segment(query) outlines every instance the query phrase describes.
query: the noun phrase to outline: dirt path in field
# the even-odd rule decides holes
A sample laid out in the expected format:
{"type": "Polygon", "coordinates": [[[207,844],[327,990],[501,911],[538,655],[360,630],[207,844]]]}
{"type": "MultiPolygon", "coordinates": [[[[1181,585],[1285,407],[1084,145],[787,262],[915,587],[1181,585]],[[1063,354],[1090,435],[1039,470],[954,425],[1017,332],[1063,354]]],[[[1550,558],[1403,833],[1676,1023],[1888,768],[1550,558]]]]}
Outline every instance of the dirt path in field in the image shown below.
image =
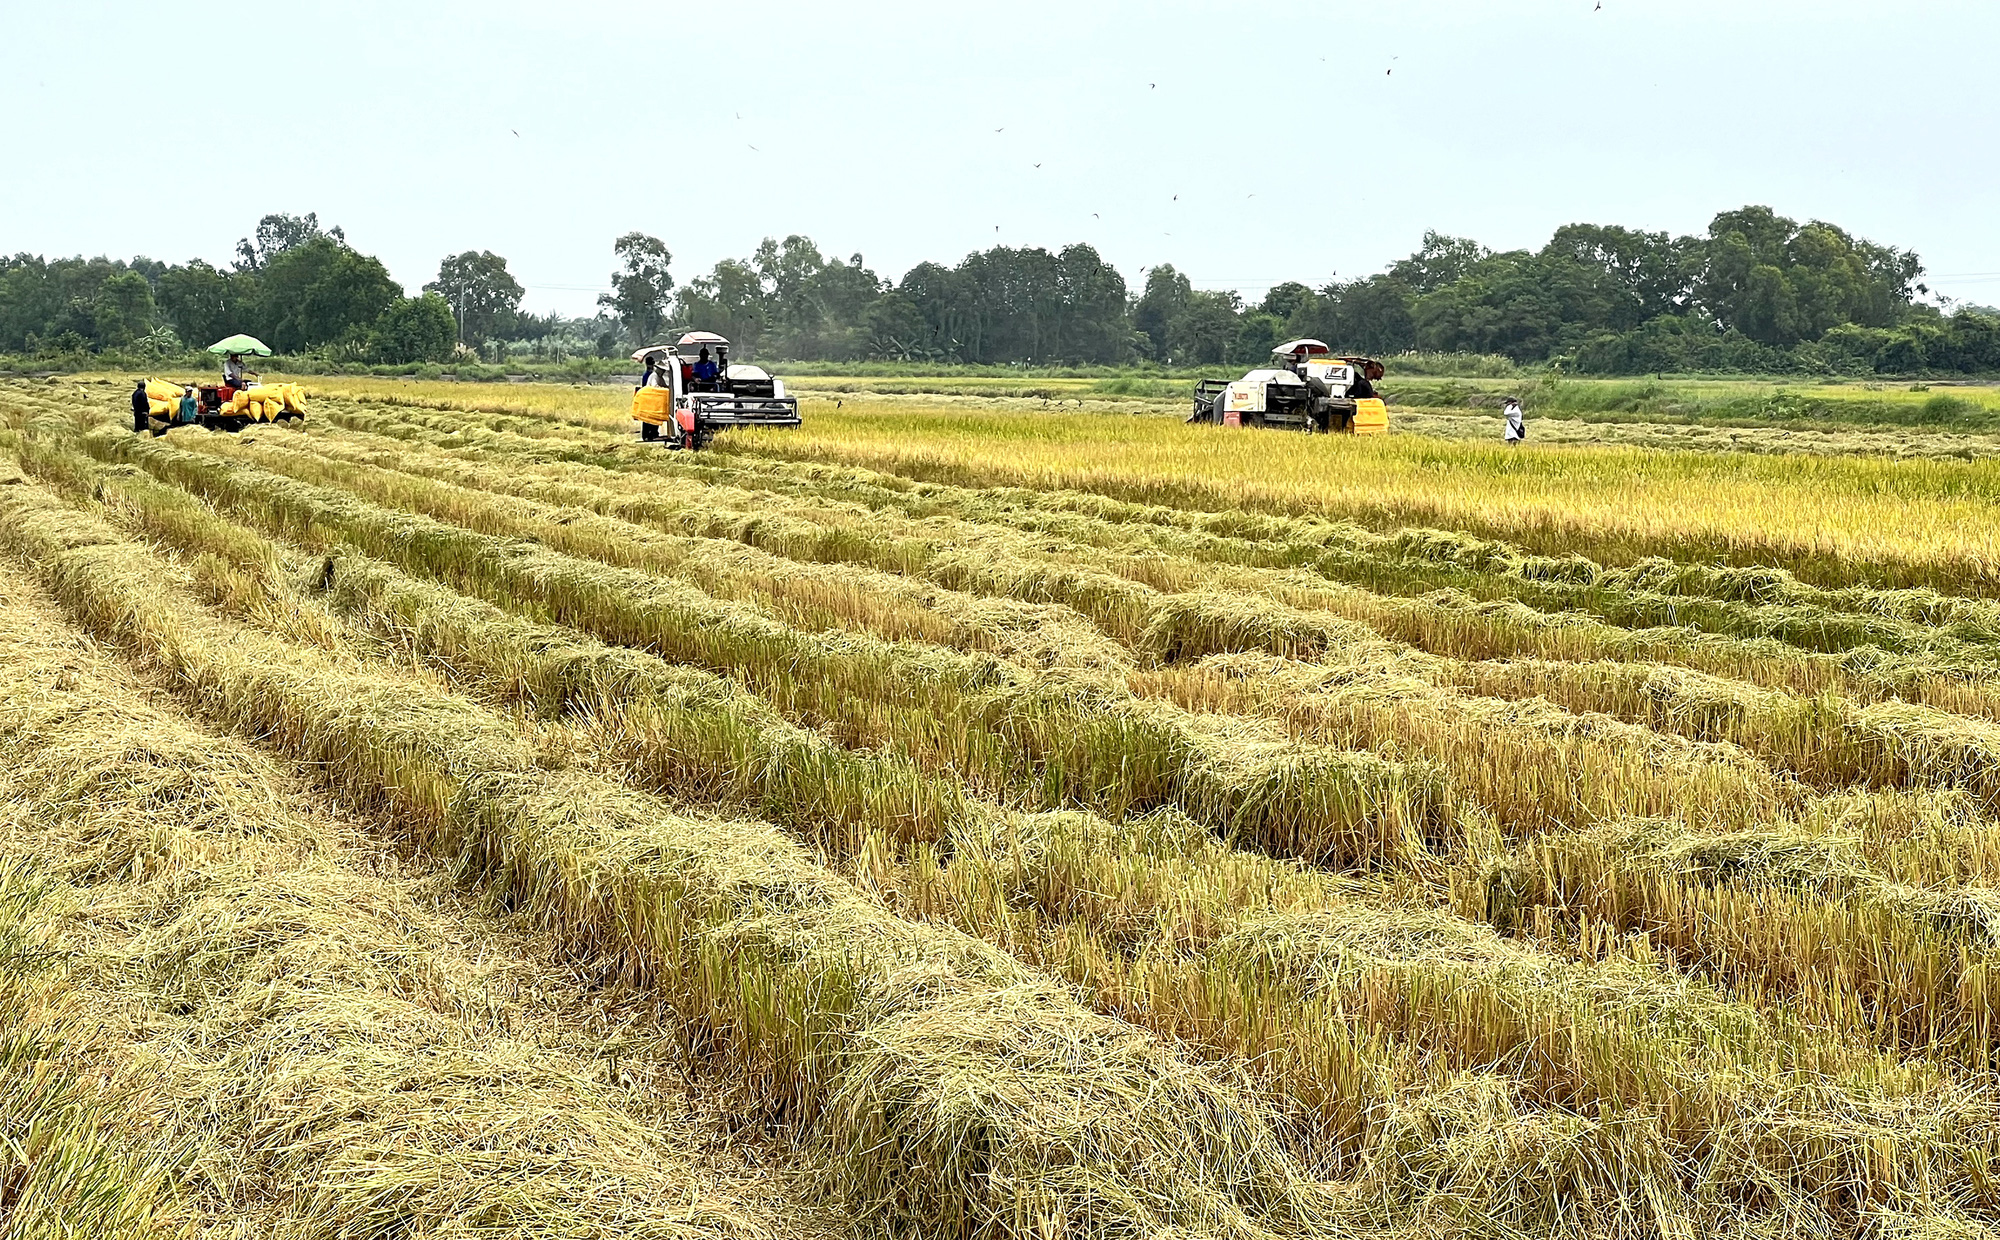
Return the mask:
{"type": "Polygon", "coordinates": [[[137,1156],[171,1154],[178,1174],[152,1228],[122,1234],[168,1236],[183,1220],[201,1235],[459,1235],[484,1228],[513,1237],[832,1238],[855,1234],[835,1212],[814,1203],[797,1153],[734,1121],[735,1109],[649,1012],[646,999],[605,984],[587,961],[559,959],[523,930],[471,906],[441,868],[406,858],[311,795],[301,774],[250,746],[192,723],[160,688],[80,634],[18,568],[0,564],[0,867],[26,865],[61,892],[53,930],[67,959],[65,981],[102,1035],[93,1047],[65,1050],[97,1085],[117,1138],[137,1156]]]}

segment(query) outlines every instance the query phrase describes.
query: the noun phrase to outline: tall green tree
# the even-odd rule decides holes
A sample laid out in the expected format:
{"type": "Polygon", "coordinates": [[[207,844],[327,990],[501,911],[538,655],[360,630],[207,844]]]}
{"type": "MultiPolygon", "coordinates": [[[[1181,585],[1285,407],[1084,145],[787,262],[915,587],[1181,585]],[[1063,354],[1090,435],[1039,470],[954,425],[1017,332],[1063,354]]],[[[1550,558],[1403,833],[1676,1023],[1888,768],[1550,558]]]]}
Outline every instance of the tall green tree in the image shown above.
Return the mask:
{"type": "Polygon", "coordinates": [[[1317,296],[1310,287],[1297,281],[1287,281],[1271,287],[1256,308],[1258,312],[1285,323],[1307,308],[1317,296]]]}
{"type": "Polygon", "coordinates": [[[238,270],[256,273],[278,255],[317,239],[326,238],[345,245],[344,231],[337,226],[322,230],[315,214],[310,212],[302,217],[281,213],[267,215],[261,218],[254,232],[254,238],[243,238],[237,244],[238,270]]]}
{"type": "Polygon", "coordinates": [[[371,360],[391,364],[444,361],[452,356],[457,340],[457,325],[452,309],[438,293],[427,292],[420,297],[400,299],[385,309],[370,331],[368,349],[371,360]]]}
{"type": "Polygon", "coordinates": [[[508,270],[506,259],[489,251],[468,251],[442,259],[437,278],[423,287],[425,292],[438,294],[456,312],[459,340],[476,344],[487,340],[512,338],[524,291],[508,270]]]}
{"type": "Polygon", "coordinates": [[[328,234],[280,252],[264,264],[257,278],[256,315],[266,342],[279,352],[298,352],[335,344],[363,348],[368,333],[386,310],[403,298],[403,292],[378,259],[357,252],[328,234]]]}
{"type": "Polygon", "coordinates": [[[1505,354],[1522,362],[1547,356],[1562,338],[1564,323],[1560,298],[1546,278],[1545,264],[1524,250],[1483,257],[1459,276],[1416,298],[1411,307],[1418,346],[1434,350],[1505,354]]]}
{"type": "Polygon", "coordinates": [[[1182,313],[1193,293],[1191,281],[1169,264],[1161,264],[1148,270],[1144,288],[1133,308],[1132,314],[1133,324],[1151,343],[1151,356],[1156,359],[1165,359],[1169,353],[1168,329],[1170,323],[1182,313]]]}
{"type": "Polygon", "coordinates": [[[776,317],[763,279],[750,263],[735,259],[722,259],[707,275],[695,277],[682,289],[674,310],[678,321],[690,328],[715,332],[731,340],[743,357],[757,356],[776,317]]]}
{"type": "Polygon", "coordinates": [[[39,256],[23,254],[0,260],[0,349],[24,349],[63,338],[69,348],[96,349],[123,347],[151,332],[157,323],[156,308],[148,273],[161,265],[142,258],[126,262],[101,257],[46,260],[39,256]]]}
{"type": "Polygon", "coordinates": [[[255,277],[221,271],[198,259],[180,267],[169,268],[159,277],[157,298],[159,308],[184,342],[199,347],[243,330],[249,325],[255,294],[255,277]]]}
{"type": "Polygon", "coordinates": [[[621,260],[621,268],[612,274],[613,291],[599,296],[598,304],[606,307],[620,318],[630,339],[638,345],[654,341],[666,323],[673,296],[674,279],[670,272],[672,255],[658,238],[635,231],[621,236],[614,244],[614,254],[621,260]]]}
{"type": "Polygon", "coordinates": [[[1861,240],[1830,224],[1814,221],[1801,225],[1762,205],[1717,214],[1710,226],[1695,291],[1703,307],[1721,323],[1760,343],[1781,347],[1818,339],[1843,322],[1870,327],[1889,327],[1909,309],[1922,264],[1915,254],[1861,240]]]}
{"type": "Polygon", "coordinates": [[[1234,292],[1196,291],[1189,294],[1181,309],[1166,327],[1167,360],[1179,365],[1212,365],[1229,360],[1237,347],[1241,298],[1234,292]]]}
{"type": "Polygon", "coordinates": [[[1693,285],[1701,266],[1701,245],[1697,238],[1675,238],[1664,232],[1646,233],[1613,226],[1573,224],[1560,227],[1537,256],[1565,323],[1587,330],[1628,330],[1661,315],[1682,313],[1692,304],[1693,285]]]}

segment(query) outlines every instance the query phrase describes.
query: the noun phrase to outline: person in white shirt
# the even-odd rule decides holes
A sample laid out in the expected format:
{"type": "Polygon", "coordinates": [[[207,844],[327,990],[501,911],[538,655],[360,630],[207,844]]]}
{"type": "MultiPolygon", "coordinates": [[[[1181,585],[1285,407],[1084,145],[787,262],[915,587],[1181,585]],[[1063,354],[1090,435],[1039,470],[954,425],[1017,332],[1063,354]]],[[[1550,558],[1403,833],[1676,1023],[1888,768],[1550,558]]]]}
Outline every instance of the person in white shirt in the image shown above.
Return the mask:
{"type": "Polygon", "coordinates": [[[665,355],[661,353],[651,353],[644,358],[646,368],[639,386],[642,388],[649,387],[671,388],[670,374],[665,364],[665,355]]]}
{"type": "Polygon", "coordinates": [[[223,377],[225,385],[235,389],[241,389],[244,385],[244,368],[241,354],[230,353],[225,359],[223,366],[223,377]]]}
{"type": "Polygon", "coordinates": [[[1517,446],[1525,439],[1526,433],[1522,406],[1518,398],[1508,397],[1504,404],[1505,426],[1504,439],[1511,446],[1517,446]]]}

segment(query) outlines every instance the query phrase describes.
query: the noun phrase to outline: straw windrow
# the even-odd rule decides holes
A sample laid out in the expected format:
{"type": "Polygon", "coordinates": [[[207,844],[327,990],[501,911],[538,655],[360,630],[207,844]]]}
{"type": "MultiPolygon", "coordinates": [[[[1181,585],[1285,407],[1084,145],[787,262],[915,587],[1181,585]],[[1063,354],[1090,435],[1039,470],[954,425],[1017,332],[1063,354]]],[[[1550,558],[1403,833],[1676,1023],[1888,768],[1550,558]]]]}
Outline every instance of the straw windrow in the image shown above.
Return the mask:
{"type": "Polygon", "coordinates": [[[369,552],[510,609],[546,616],[604,639],[735,676],[781,709],[808,722],[827,722],[844,741],[893,743],[922,764],[940,764],[997,793],[1023,779],[1046,802],[1084,805],[1112,815],[1178,803],[1225,833],[1329,861],[1406,860],[1444,815],[1427,768],[1359,753],[1335,758],[1283,743],[1268,727],[1252,747],[1218,751],[1209,729],[1106,685],[1104,677],[1052,670],[1037,676],[998,660],[932,646],[882,642],[857,634],[807,634],[737,603],[717,600],[687,585],[368,505],[337,493],[240,465],[223,464],[159,444],[90,440],[87,446],[132,457],[149,470],[277,531],[323,544],[330,533],[352,539],[369,552]]]}
{"type": "Polygon", "coordinates": [[[313,764],[357,808],[393,814],[420,847],[458,861],[572,947],[615,954],[629,979],[653,988],[678,1012],[691,1036],[723,1053],[768,1110],[788,1116],[829,1150],[851,1150],[845,1184],[897,1220],[922,1219],[941,1234],[1031,1234],[1044,1218],[1062,1235],[1124,1235],[1176,1224],[1193,1234],[1254,1235],[1300,1227],[1318,1208],[1250,1099],[1128,1026],[1088,1014],[1049,982],[975,940],[893,919],[767,828],[686,818],[584,773],[546,768],[512,732],[464,703],[243,633],[229,634],[162,597],[156,569],[94,521],[15,496],[4,497],[6,547],[34,562],[58,598],[88,627],[155,657],[205,710],[313,764]],[[1030,1097],[1058,1089],[1038,1109],[1073,1121],[1023,1130],[1007,1097],[947,1105],[965,1071],[1007,1072],[1030,1097]]]}

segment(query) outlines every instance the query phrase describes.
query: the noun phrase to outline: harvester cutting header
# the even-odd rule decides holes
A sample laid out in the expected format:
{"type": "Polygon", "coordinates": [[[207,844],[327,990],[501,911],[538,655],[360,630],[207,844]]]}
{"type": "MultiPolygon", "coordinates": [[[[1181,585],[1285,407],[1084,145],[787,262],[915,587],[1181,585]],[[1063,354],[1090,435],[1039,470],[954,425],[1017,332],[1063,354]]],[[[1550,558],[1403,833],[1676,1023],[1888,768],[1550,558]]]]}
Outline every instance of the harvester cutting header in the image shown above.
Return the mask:
{"type": "Polygon", "coordinates": [[[1189,423],[1294,429],[1312,433],[1386,434],[1387,430],[1386,406],[1373,385],[1385,373],[1380,363],[1369,357],[1337,356],[1321,341],[1301,338],[1275,347],[1271,366],[1252,370],[1238,381],[1202,380],[1197,383],[1189,423]]]}
{"type": "Polygon", "coordinates": [[[649,345],[631,355],[646,366],[632,402],[632,417],[640,423],[640,437],[647,442],[665,441],[670,448],[693,450],[706,447],[718,431],[743,426],[798,427],[801,423],[798,401],[786,394],[782,383],[757,366],[729,363],[729,341],[716,333],[690,330],[672,344],[649,345]]]}

